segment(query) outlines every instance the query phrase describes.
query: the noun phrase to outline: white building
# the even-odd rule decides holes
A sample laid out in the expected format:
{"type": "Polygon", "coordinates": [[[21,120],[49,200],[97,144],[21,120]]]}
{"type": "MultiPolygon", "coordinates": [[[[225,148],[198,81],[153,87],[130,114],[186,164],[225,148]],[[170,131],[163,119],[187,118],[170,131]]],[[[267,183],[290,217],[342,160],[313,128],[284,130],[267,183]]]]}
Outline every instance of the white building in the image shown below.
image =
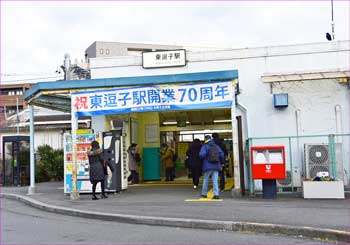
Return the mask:
{"type": "MultiPolygon", "coordinates": [[[[183,67],[177,67],[154,69],[142,69],[142,58],[133,56],[89,59],[92,79],[101,78],[126,77],[189,73],[228,70],[238,70],[238,76],[240,93],[237,97],[238,104],[236,113],[243,116],[245,128],[243,138],[306,135],[325,135],[339,133],[349,133],[349,91],[348,87],[350,47],[349,41],[339,41],[335,42],[303,44],[295,45],[230,50],[206,52],[187,52],[187,65],[183,67]],[[288,107],[283,108],[273,107],[273,94],[288,93],[288,107]]],[[[304,144],[308,143],[323,144],[328,144],[328,137],[314,137],[308,138],[292,139],[293,164],[295,185],[300,187],[300,180],[296,177],[301,173],[304,162],[304,144]]],[[[345,136],[337,140],[343,143],[343,162],[345,183],[349,184],[349,137],[345,136]]],[[[279,140],[256,140],[253,144],[265,145],[284,144],[288,145],[288,138],[279,140]]]]}
{"type": "MultiPolygon", "coordinates": [[[[345,185],[349,185],[349,93],[348,88],[350,72],[349,66],[350,41],[333,42],[228,50],[197,52],[186,52],[186,62],[185,66],[146,69],[141,56],[131,56],[90,58],[91,81],[72,81],[64,88],[66,92],[80,90],[84,93],[96,94],[98,89],[120,89],[125,87],[130,90],[138,86],[158,85],[165,84],[176,86],[210,82],[228,78],[233,79],[237,93],[231,107],[215,107],[195,106],[180,110],[160,111],[134,113],[128,112],[121,115],[115,115],[111,112],[92,117],[92,128],[97,132],[111,130],[110,121],[119,120],[132,124],[127,131],[128,142],[136,141],[144,148],[159,148],[164,133],[175,132],[182,134],[187,131],[200,134],[221,130],[225,138],[231,138],[233,142],[233,169],[235,177],[235,185],[234,190],[238,192],[242,189],[254,189],[253,183],[250,179],[250,166],[244,154],[239,154],[240,145],[246,149],[245,141],[250,138],[250,146],[263,145],[285,145],[287,169],[290,178],[279,183],[279,187],[301,187],[301,179],[309,177],[312,167],[306,157],[310,155],[308,144],[329,144],[329,140],[341,143],[340,147],[336,146],[335,153],[337,165],[333,170],[329,162],[333,161],[331,149],[326,148],[327,153],[317,150],[316,155],[328,156],[325,162],[317,163],[318,171],[322,171],[325,167],[339,178],[343,179],[345,185]],[[153,128],[160,137],[154,143],[147,142],[147,131],[150,124],[160,126],[153,128]],[[242,144],[238,138],[239,132],[236,122],[236,116],[241,116],[243,127],[242,144]],[[282,100],[282,106],[274,105],[274,95],[279,96],[288,94],[288,100],[282,100]],[[164,122],[178,121],[178,126],[169,126],[164,122]],[[345,134],[334,138],[331,134],[345,134]],[[136,120],[137,125],[133,130],[132,125],[136,120]],[[218,119],[223,120],[220,124],[215,123],[218,119]],[[226,123],[230,118],[233,123],[226,123]],[[134,131],[138,131],[136,137],[134,131]],[[227,131],[233,132],[227,135],[227,131]]],[[[48,85],[44,83],[36,86],[24,95],[25,100],[35,105],[40,99],[40,94],[49,89],[48,85]]],[[[62,93],[62,87],[50,86],[51,91],[62,93]]],[[[259,181],[255,181],[256,189],[260,188],[259,181]]],[[[182,135],[179,140],[187,141],[182,135]]]]}

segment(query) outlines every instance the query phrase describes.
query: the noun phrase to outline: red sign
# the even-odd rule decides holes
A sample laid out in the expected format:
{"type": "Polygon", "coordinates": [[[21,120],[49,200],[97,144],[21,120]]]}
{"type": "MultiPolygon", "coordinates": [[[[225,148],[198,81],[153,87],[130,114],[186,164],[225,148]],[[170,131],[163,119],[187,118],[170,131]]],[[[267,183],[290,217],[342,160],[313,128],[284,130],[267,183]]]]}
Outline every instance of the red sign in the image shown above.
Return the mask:
{"type": "Polygon", "coordinates": [[[286,175],[285,160],[285,151],[284,146],[252,146],[251,149],[252,176],[253,179],[285,179],[286,175]]]}

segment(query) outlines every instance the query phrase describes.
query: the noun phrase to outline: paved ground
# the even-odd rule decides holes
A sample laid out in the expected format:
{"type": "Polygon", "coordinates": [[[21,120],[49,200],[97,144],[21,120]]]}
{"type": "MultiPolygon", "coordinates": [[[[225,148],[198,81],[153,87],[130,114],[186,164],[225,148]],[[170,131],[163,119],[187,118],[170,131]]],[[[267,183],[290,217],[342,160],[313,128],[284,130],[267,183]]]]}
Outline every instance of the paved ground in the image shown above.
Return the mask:
{"type": "Polygon", "coordinates": [[[0,239],[0,244],[187,244],[290,244],[319,244],[334,243],[321,240],[311,239],[301,236],[290,236],[270,234],[248,233],[235,232],[222,230],[213,230],[193,229],[174,227],[165,227],[123,223],[70,216],[53,213],[49,213],[29,206],[14,200],[3,199],[1,214],[1,220],[2,232],[0,239]]]}
{"type": "Polygon", "coordinates": [[[298,227],[308,227],[329,229],[350,232],[350,198],[347,194],[346,200],[306,200],[300,197],[285,196],[279,196],[274,200],[268,200],[257,197],[232,198],[229,191],[224,192],[221,196],[223,200],[218,202],[208,201],[187,201],[193,199],[198,200],[200,195],[200,190],[194,190],[189,186],[154,186],[150,187],[140,186],[132,186],[127,190],[119,194],[110,194],[108,199],[93,201],[90,195],[81,195],[79,201],[71,201],[69,197],[63,194],[63,182],[51,182],[37,185],[37,194],[29,196],[27,196],[27,187],[2,187],[0,192],[16,194],[29,197],[47,204],[63,207],[89,211],[118,214],[138,215],[154,217],[176,218],[244,222],[250,222],[268,224],[288,225],[298,227]]]}

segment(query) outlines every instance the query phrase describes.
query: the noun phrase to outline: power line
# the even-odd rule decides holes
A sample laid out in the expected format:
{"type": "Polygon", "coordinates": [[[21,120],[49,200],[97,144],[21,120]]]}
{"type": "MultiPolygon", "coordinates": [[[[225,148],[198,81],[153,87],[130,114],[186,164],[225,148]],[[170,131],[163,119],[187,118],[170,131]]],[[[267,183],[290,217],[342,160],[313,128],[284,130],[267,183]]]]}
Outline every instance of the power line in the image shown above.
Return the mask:
{"type": "Polygon", "coordinates": [[[47,75],[52,75],[52,72],[48,73],[48,72],[46,73],[42,72],[40,73],[1,73],[1,76],[7,76],[5,77],[14,76],[32,76],[47,75]]]}
{"type": "Polygon", "coordinates": [[[62,78],[62,75],[58,76],[42,77],[37,78],[21,79],[12,80],[0,81],[2,82],[12,82],[27,81],[38,80],[42,79],[55,78],[62,78]]]}

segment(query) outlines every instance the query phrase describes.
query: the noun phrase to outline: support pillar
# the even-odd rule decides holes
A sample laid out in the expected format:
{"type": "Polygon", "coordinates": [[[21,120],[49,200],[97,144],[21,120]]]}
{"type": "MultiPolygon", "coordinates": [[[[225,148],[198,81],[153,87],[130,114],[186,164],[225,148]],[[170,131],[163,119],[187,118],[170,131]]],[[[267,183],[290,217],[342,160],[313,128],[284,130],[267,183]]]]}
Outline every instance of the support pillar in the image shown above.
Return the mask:
{"type": "Polygon", "coordinates": [[[77,137],[78,119],[73,109],[74,107],[73,105],[71,112],[71,127],[72,147],[72,161],[73,165],[72,176],[72,190],[70,194],[70,199],[73,200],[78,200],[79,198],[79,193],[77,185],[77,137]]]}
{"type": "Polygon", "coordinates": [[[35,183],[35,161],[34,154],[35,150],[34,145],[34,114],[33,105],[30,104],[29,107],[30,125],[30,185],[28,189],[28,195],[30,195],[35,194],[36,190],[35,183]]]}
{"type": "Polygon", "coordinates": [[[236,120],[236,104],[235,91],[236,91],[235,87],[236,85],[234,80],[233,82],[233,94],[231,111],[232,131],[233,154],[233,160],[234,180],[234,188],[232,189],[232,193],[231,193],[233,197],[238,197],[242,196],[241,184],[240,177],[240,168],[238,158],[239,154],[238,145],[238,134],[236,120]]]}

